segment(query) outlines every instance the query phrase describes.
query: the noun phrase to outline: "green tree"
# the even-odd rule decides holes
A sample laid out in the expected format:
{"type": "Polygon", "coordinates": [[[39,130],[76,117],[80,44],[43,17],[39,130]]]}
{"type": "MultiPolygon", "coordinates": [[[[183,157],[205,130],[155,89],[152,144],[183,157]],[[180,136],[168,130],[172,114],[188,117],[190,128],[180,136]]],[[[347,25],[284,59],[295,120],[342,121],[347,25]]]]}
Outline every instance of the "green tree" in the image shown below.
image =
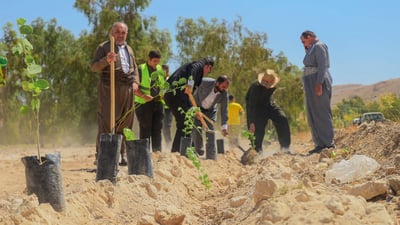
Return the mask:
{"type": "Polygon", "coordinates": [[[299,130],[306,128],[305,123],[300,123],[297,119],[304,111],[301,83],[301,72],[296,66],[289,63],[283,52],[274,57],[271,50],[267,48],[267,34],[262,32],[253,32],[243,26],[239,17],[231,23],[224,20],[219,20],[214,18],[209,22],[202,18],[196,20],[192,19],[179,18],[177,22],[177,34],[176,38],[179,53],[178,55],[180,64],[210,56],[215,59],[215,64],[211,76],[214,77],[224,74],[228,75],[232,81],[229,92],[235,95],[238,100],[243,106],[247,89],[251,83],[255,81],[258,73],[268,68],[273,69],[278,73],[282,80],[276,93],[277,101],[289,116],[292,129],[299,130]]]}
{"type": "Polygon", "coordinates": [[[168,61],[172,54],[172,51],[170,45],[172,41],[170,33],[167,31],[160,31],[156,26],[156,17],[146,17],[142,16],[142,12],[148,7],[151,1],[149,0],[100,0],[96,1],[76,0],[74,6],[76,8],[82,12],[88,19],[89,24],[93,26],[91,47],[87,50],[94,52],[100,40],[108,39],[108,34],[110,29],[114,22],[121,21],[125,22],[128,27],[128,32],[127,41],[132,47],[140,63],[145,62],[149,50],[153,49],[157,49],[162,52],[163,60],[168,61]]]}

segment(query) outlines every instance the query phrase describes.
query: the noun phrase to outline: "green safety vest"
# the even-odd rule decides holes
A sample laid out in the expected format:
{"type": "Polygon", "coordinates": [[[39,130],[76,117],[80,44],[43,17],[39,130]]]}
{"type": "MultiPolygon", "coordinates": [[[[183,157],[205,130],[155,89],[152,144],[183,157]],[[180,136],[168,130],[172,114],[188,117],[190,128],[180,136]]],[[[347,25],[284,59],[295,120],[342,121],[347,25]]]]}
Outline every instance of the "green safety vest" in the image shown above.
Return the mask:
{"type": "MultiPolygon", "coordinates": [[[[139,69],[142,71],[141,76],[140,89],[144,94],[149,95],[151,94],[150,90],[151,84],[151,77],[153,76],[150,76],[148,68],[146,63],[139,65],[139,69]]],[[[163,71],[161,66],[157,64],[156,69],[153,73],[159,73],[158,80],[160,81],[158,81],[161,85],[162,88],[164,84],[164,76],[161,74],[164,74],[164,71],[163,71]]],[[[142,104],[146,103],[144,99],[145,98],[140,97],[135,95],[135,102],[138,103],[142,104]]]]}

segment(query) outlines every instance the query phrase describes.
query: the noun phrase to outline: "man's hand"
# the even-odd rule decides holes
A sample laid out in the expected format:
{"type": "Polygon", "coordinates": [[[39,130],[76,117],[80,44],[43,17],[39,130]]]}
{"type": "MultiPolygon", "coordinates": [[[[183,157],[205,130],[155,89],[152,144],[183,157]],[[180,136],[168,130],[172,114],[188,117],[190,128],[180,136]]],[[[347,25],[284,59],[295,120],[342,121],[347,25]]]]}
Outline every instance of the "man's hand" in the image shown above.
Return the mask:
{"type": "Polygon", "coordinates": [[[139,85],[138,84],[134,82],[132,85],[134,93],[135,91],[136,93],[139,89],[139,85]]]}
{"type": "Polygon", "coordinates": [[[201,115],[204,115],[200,112],[196,112],[196,117],[200,122],[203,118],[203,116],[201,115]]]}
{"type": "Polygon", "coordinates": [[[251,123],[249,127],[249,131],[254,134],[255,132],[255,124],[253,123],[251,123]]]}
{"type": "Polygon", "coordinates": [[[225,129],[222,130],[222,135],[225,136],[227,136],[229,134],[227,130],[225,129]]]}
{"type": "Polygon", "coordinates": [[[113,52],[108,52],[110,53],[107,53],[106,59],[109,64],[112,62],[116,61],[117,54],[113,52]]]}
{"type": "Polygon", "coordinates": [[[191,94],[192,94],[192,87],[188,85],[185,87],[185,89],[184,93],[188,95],[191,94]]]}
{"type": "Polygon", "coordinates": [[[321,96],[323,92],[322,89],[322,84],[316,84],[314,88],[315,94],[317,96],[321,96]]]}

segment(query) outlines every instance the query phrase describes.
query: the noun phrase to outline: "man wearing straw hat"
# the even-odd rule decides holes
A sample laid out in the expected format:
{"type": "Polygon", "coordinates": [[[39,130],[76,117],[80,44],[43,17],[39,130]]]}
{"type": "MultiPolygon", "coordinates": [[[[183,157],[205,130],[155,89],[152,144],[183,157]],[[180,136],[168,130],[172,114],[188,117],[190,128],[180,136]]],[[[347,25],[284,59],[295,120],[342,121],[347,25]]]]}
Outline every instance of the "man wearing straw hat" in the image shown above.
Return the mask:
{"type": "Polygon", "coordinates": [[[274,71],[275,70],[268,69],[264,72],[258,74],[258,80],[251,85],[246,95],[246,110],[248,127],[249,131],[255,134],[255,147],[257,152],[262,153],[262,145],[265,133],[265,129],[268,122],[271,119],[276,130],[277,131],[278,139],[282,151],[286,153],[290,153],[289,147],[291,142],[290,131],[288,121],[283,111],[273,102],[272,95],[276,89],[276,86],[280,79],[274,71]]]}
{"type": "MultiPolygon", "coordinates": [[[[106,41],[100,44],[97,48],[92,62],[91,69],[93,72],[100,73],[100,77],[98,85],[98,105],[97,109],[98,123],[98,132],[96,142],[96,160],[98,153],[100,144],[99,138],[101,133],[111,133],[110,126],[110,109],[111,105],[110,96],[110,65],[113,61],[115,65],[115,132],[119,134],[123,134],[123,128],[128,128],[132,129],[134,114],[133,108],[134,106],[134,93],[138,88],[138,69],[132,48],[126,43],[126,39],[128,32],[128,28],[126,24],[122,22],[115,22],[111,28],[110,35],[114,37],[115,41],[115,52],[111,52],[111,41],[106,41]]],[[[125,138],[123,138],[121,149],[121,159],[120,166],[127,166],[125,144],[125,138]]]]}

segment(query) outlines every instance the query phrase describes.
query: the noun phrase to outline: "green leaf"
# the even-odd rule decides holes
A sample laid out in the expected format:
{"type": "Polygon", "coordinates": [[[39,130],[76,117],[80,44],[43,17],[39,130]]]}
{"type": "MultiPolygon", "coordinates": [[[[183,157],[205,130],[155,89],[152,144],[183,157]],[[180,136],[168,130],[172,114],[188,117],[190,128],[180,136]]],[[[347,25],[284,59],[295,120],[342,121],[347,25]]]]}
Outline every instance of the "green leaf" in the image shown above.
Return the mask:
{"type": "Polygon", "coordinates": [[[130,129],[128,128],[124,128],[123,131],[125,137],[127,141],[130,141],[135,140],[135,136],[134,132],[130,129]]]}
{"type": "Polygon", "coordinates": [[[22,81],[21,86],[24,91],[29,92],[33,89],[34,86],[31,82],[27,81],[22,81]]]}
{"type": "Polygon", "coordinates": [[[165,90],[169,90],[170,88],[170,84],[167,82],[164,83],[164,88],[163,89],[165,90]]]}
{"type": "Polygon", "coordinates": [[[187,79],[183,77],[179,79],[178,82],[180,84],[186,84],[187,83],[187,79]]]}
{"type": "Polygon", "coordinates": [[[23,52],[23,48],[21,44],[19,43],[17,43],[12,49],[12,53],[18,56],[22,54],[23,52]]]}
{"type": "Polygon", "coordinates": [[[35,61],[34,60],[33,56],[29,55],[26,55],[24,61],[26,65],[34,64],[35,61]]]}
{"type": "Polygon", "coordinates": [[[27,39],[23,39],[22,41],[22,45],[24,48],[24,52],[25,50],[28,54],[29,53],[33,50],[33,46],[32,45],[27,39]]]}
{"type": "Polygon", "coordinates": [[[151,80],[153,81],[157,81],[159,77],[159,76],[163,76],[163,71],[156,71],[152,73],[151,76],[151,80]]]}
{"type": "Polygon", "coordinates": [[[35,81],[35,86],[39,88],[41,89],[39,90],[45,90],[49,88],[49,86],[50,86],[48,81],[44,79],[39,79],[35,81]]]}
{"type": "Polygon", "coordinates": [[[18,25],[25,25],[26,21],[27,20],[23,18],[19,18],[16,20],[17,24],[18,25]]]}
{"type": "Polygon", "coordinates": [[[41,95],[40,94],[42,91],[39,87],[35,86],[34,87],[32,94],[33,97],[37,97],[41,95]]]}
{"type": "Polygon", "coordinates": [[[20,33],[25,35],[30,34],[34,33],[33,32],[33,28],[31,26],[27,25],[21,25],[19,28],[20,33]]]}
{"type": "Polygon", "coordinates": [[[27,69],[28,74],[36,74],[41,73],[42,69],[40,65],[34,64],[32,64],[28,66],[27,69]]]}
{"type": "Polygon", "coordinates": [[[19,112],[24,114],[28,112],[29,108],[28,106],[24,105],[21,106],[19,111],[21,111],[19,112]]]}

